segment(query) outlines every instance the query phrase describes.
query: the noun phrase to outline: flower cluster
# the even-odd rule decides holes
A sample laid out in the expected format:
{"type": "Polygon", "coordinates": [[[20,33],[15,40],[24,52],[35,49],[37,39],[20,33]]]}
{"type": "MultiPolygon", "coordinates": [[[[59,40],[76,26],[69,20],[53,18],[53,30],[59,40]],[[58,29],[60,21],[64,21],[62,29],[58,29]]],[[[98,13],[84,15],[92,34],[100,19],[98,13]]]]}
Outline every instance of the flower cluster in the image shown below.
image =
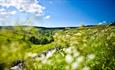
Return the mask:
{"type": "Polygon", "coordinates": [[[86,70],[90,70],[90,66],[89,68],[87,64],[86,65],[87,60],[89,62],[95,58],[95,55],[93,54],[88,54],[86,57],[81,54],[77,49],[78,48],[76,48],[72,46],[73,47],[65,48],[63,49],[66,54],[65,56],[65,60],[67,64],[66,68],[65,66],[66,70],[72,70],[81,69],[86,70]],[[81,66],[82,66],[82,67],[81,68],[81,66]]]}

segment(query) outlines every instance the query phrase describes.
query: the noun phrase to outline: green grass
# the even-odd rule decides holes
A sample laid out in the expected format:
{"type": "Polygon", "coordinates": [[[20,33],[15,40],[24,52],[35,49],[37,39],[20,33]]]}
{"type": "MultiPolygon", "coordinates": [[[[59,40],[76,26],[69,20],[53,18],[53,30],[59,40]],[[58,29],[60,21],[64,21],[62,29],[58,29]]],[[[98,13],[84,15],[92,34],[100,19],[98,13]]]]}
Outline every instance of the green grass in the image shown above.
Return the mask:
{"type": "Polygon", "coordinates": [[[9,70],[13,61],[19,60],[25,60],[24,66],[24,70],[84,70],[82,69],[87,70],[114,70],[115,68],[115,27],[113,26],[95,26],[93,27],[86,27],[72,28],[61,30],[50,30],[46,31],[42,30],[39,32],[40,29],[37,30],[36,28],[34,29],[33,27],[28,31],[23,27],[11,29],[4,29],[6,28],[0,29],[0,68],[3,70],[9,70]],[[46,51],[51,48],[55,48],[56,46],[61,47],[61,50],[54,52],[48,59],[46,55],[42,60],[39,57],[33,58],[30,56],[28,56],[28,53],[31,53],[31,55],[38,54],[43,52],[46,51]],[[48,39],[49,42],[53,36],[54,41],[50,42],[46,44],[34,44],[29,41],[29,39],[31,36],[35,36],[36,38],[45,41],[43,40],[44,38],[48,39]]]}

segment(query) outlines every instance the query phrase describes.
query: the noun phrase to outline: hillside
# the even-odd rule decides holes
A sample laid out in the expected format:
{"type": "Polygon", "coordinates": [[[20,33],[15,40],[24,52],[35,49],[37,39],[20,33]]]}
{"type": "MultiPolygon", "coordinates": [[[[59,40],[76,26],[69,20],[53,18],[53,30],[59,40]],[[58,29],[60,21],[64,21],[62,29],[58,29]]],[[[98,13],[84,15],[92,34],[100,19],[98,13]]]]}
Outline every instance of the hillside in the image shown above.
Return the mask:
{"type": "Polygon", "coordinates": [[[40,70],[114,70],[115,68],[115,55],[114,57],[115,51],[115,27],[111,25],[112,26],[106,25],[99,25],[97,26],[90,26],[72,27],[52,28],[38,27],[18,26],[0,27],[0,70],[10,70],[8,69],[15,70],[40,70]]]}

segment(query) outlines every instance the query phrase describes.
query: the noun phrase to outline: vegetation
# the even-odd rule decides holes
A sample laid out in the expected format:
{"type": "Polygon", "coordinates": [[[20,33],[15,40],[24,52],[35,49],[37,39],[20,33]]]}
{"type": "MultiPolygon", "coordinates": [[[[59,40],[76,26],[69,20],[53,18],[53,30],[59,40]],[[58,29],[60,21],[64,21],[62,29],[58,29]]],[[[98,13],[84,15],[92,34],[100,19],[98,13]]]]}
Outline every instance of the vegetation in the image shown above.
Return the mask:
{"type": "Polygon", "coordinates": [[[47,29],[43,28],[18,26],[12,27],[1,27],[0,30],[0,70],[10,70],[8,69],[16,70],[12,68],[18,64],[18,63],[22,63],[24,65],[20,65],[22,66],[24,70],[115,70],[115,28],[114,26],[104,25],[99,25],[97,26],[92,26],[88,27],[84,26],[77,28],[79,27],[74,28],[50,29],[51,28],[47,29]]]}

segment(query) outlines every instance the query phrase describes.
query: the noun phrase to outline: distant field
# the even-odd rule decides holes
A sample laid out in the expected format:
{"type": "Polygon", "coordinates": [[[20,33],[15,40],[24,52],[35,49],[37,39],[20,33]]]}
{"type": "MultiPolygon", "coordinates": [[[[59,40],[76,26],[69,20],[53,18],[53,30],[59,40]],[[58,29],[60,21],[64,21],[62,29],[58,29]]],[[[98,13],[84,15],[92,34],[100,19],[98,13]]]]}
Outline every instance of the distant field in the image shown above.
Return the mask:
{"type": "Polygon", "coordinates": [[[67,27],[68,28],[52,28],[54,29],[49,28],[29,27],[18,26],[16,27],[1,27],[0,30],[0,70],[45,70],[115,70],[115,26],[104,25],[97,26],[83,27],[85,26],[71,28],[67,27]]]}

